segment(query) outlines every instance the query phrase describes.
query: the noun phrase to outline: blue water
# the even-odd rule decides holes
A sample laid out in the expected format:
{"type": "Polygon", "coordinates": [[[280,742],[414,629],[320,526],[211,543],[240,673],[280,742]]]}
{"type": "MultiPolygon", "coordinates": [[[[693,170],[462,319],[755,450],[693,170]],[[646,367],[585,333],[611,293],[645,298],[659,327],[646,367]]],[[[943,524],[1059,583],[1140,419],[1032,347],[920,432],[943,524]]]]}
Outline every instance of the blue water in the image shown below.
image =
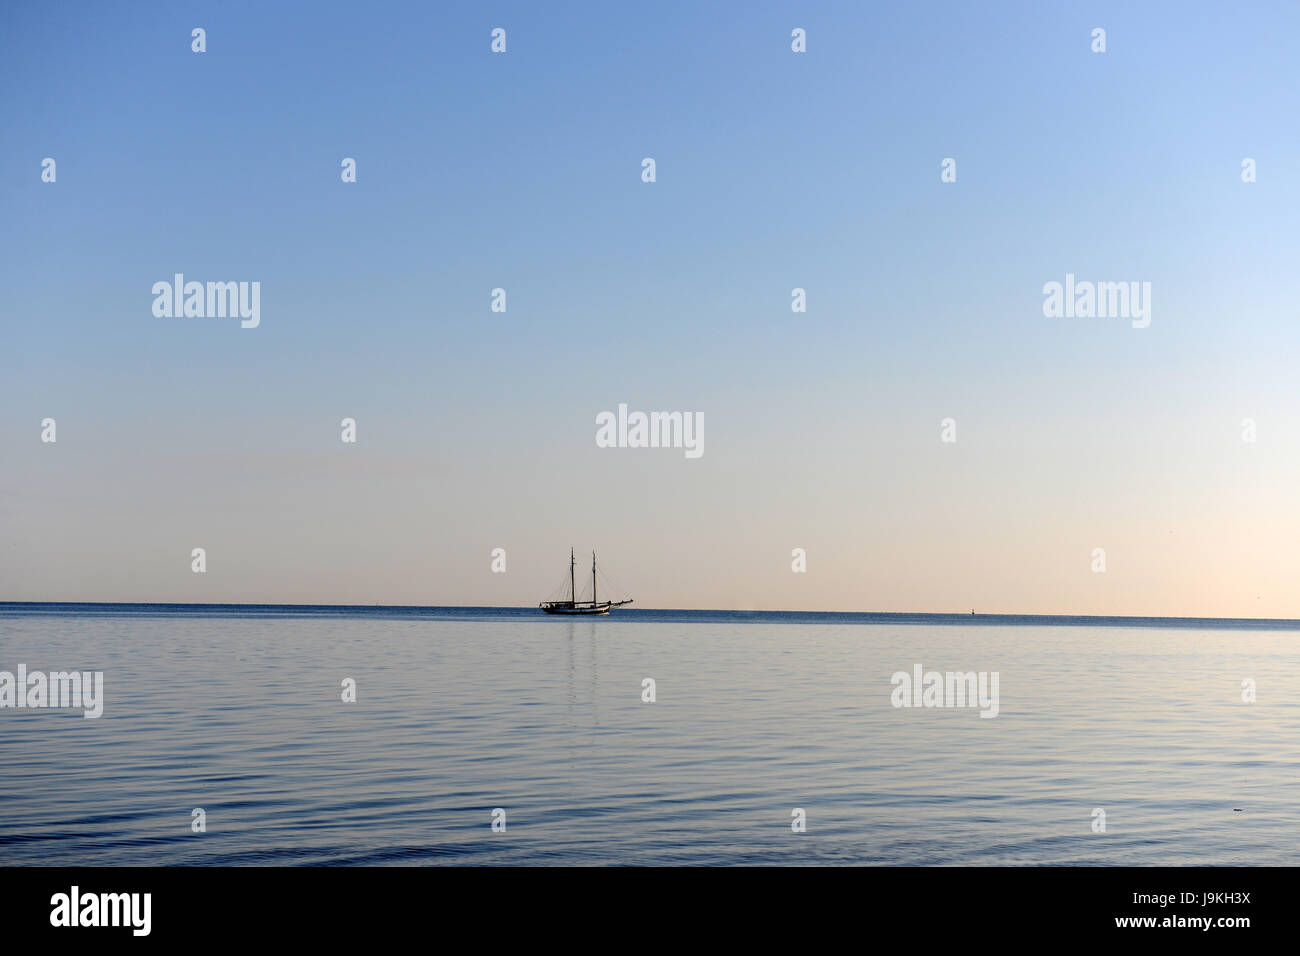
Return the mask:
{"type": "Polygon", "coordinates": [[[1294,621],[652,611],[628,608],[599,619],[551,618],[529,609],[0,604],[0,670],[102,670],[105,681],[104,716],[86,720],[79,710],[0,709],[0,864],[518,864],[522,863],[1215,864],[1300,864],[1300,650],[1294,621]],[[889,675],[918,663],[926,669],[999,672],[999,715],[987,720],[972,708],[894,708],[889,675]],[[806,810],[807,832],[791,832],[792,809],[806,810]],[[357,702],[340,700],[343,678],[356,680],[357,702]],[[191,832],[192,809],[206,811],[206,833],[191,832]],[[641,701],[645,677],[656,680],[656,702],[641,701]],[[506,812],[506,832],[490,829],[494,807],[506,812]],[[1256,681],[1258,700],[1242,702],[1244,678],[1256,681]],[[1092,832],[1096,808],[1106,812],[1106,833],[1092,832]]]}

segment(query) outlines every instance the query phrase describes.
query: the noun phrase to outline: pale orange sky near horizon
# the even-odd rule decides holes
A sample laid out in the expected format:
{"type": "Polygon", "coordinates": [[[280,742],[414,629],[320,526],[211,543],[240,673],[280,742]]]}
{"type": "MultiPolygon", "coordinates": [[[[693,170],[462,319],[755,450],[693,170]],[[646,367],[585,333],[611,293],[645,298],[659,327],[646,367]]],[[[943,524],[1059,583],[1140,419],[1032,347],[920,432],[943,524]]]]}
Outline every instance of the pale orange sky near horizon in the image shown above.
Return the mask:
{"type": "MultiPolygon", "coordinates": [[[[86,439],[70,426],[51,447],[6,436],[10,462],[0,500],[0,600],[135,601],[533,606],[566,575],[569,546],[577,548],[580,588],[594,547],[604,570],[639,607],[795,610],[1036,613],[1298,618],[1300,517],[1289,507],[1295,464],[1267,440],[1243,444],[1231,421],[1209,421],[1202,431],[1132,426],[1080,441],[1068,426],[960,420],[957,444],[939,442],[939,418],[865,427],[860,445],[835,440],[845,423],[800,429],[774,422],[766,437],[753,427],[736,428],[736,406],[706,418],[706,454],[693,462],[674,449],[599,449],[576,411],[566,440],[507,451],[470,438],[451,456],[401,452],[410,437],[394,424],[362,419],[360,443],[344,447],[326,424],[315,431],[321,447],[233,454],[165,452],[141,436],[120,443],[86,439]],[[190,572],[191,548],[206,548],[207,573],[190,572]],[[1095,463],[1104,449],[1125,468],[1104,472],[1095,463]],[[507,571],[491,573],[491,551],[506,549],[507,571]],[[795,547],[807,551],[807,573],[790,570],[795,547]],[[1093,572],[1093,548],[1105,548],[1106,572],[1093,572]],[[496,454],[508,464],[476,467],[496,454]],[[798,447],[805,465],[784,450],[798,447]]],[[[251,442],[273,441],[276,428],[262,425],[251,442]]]]}

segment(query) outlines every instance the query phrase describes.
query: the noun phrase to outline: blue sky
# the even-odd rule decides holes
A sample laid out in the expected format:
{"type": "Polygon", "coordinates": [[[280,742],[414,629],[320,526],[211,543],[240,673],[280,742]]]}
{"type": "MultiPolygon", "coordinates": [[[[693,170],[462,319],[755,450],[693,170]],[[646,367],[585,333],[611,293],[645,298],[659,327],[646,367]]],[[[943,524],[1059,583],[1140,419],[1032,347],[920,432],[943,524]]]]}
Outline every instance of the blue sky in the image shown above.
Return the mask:
{"type": "Polygon", "coordinates": [[[0,14],[4,149],[0,153],[0,270],[7,296],[1,378],[0,579],[13,599],[333,600],[529,604],[573,545],[600,548],[647,605],[875,609],[1295,615],[1297,433],[1295,387],[1300,76],[1292,52],[1300,15],[1293,4],[859,4],[267,5],[260,4],[9,5],[0,14]],[[704,412],[706,456],[594,448],[594,415],[618,405],[704,412]],[[178,271],[194,280],[260,280],[263,323],[153,317],[151,286],[178,271]],[[1095,280],[1152,282],[1152,324],[1043,317],[1041,287],[1070,273],[1095,280]],[[224,558],[204,577],[189,574],[188,549],[210,540],[224,558]],[[507,575],[484,575],[493,546],[518,555],[507,575]],[[1105,577],[1089,572],[1089,551],[1113,541],[1105,577]],[[360,422],[356,448],[337,441],[342,416],[360,422]],[[793,546],[810,549],[809,574],[790,574],[793,546]],[[939,445],[939,419],[958,420],[958,444],[939,445]],[[59,421],[57,447],[38,442],[42,417],[59,421]],[[1259,442],[1240,442],[1241,418],[1259,421],[1259,442]],[[489,52],[492,28],[507,29],[508,53],[489,52]],[[358,182],[340,183],[341,158],[357,159],[358,182]],[[958,182],[939,183],[942,158],[957,159],[958,182]],[[793,287],[807,289],[808,313],[790,313],[793,287]],[[508,312],[489,312],[492,288],[507,289],[508,312]],[[807,29],[808,53],[790,52],[793,27],[807,29]],[[207,53],[190,52],[194,26],[207,29],[207,53]],[[57,159],[57,183],[40,182],[44,156],[57,159]],[[1107,29],[1107,52],[1090,52],[1092,28],[1107,29]],[[1258,182],[1241,182],[1242,158],[1257,160],[1258,182]],[[639,180],[644,156],[656,158],[657,182],[639,180]]]}

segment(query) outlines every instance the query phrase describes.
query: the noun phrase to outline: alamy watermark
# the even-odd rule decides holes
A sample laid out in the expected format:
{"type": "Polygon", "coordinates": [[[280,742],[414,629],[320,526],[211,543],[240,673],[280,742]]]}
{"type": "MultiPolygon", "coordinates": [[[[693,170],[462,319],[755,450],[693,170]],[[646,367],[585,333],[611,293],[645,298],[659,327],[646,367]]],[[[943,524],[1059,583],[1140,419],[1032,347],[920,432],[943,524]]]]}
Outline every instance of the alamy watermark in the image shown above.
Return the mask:
{"type": "Polygon", "coordinates": [[[79,886],[72,885],[69,893],[56,893],[50,898],[51,910],[49,921],[52,927],[127,927],[136,937],[148,936],[151,931],[151,893],[104,893],[82,892],[79,886]]]}
{"type": "Polygon", "coordinates": [[[85,718],[99,718],[103,711],[103,672],[56,671],[47,673],[39,671],[28,672],[26,664],[19,663],[16,673],[0,669],[0,709],[13,708],[83,708],[85,718]]]}
{"type": "Polygon", "coordinates": [[[980,718],[995,718],[999,712],[999,672],[924,672],[921,663],[915,663],[911,673],[904,671],[895,672],[889,681],[895,687],[890,696],[892,706],[896,708],[909,707],[942,708],[947,707],[980,707],[980,718]]]}
{"type": "Polygon", "coordinates": [[[1044,316],[1051,318],[1109,318],[1129,318],[1133,328],[1147,328],[1151,321],[1151,282],[1108,282],[1076,281],[1074,273],[1067,273],[1064,284],[1054,281],[1047,282],[1041,290],[1045,298],[1042,309],[1044,316]]]}
{"type": "Polygon", "coordinates": [[[619,403],[618,412],[602,411],[596,417],[597,432],[595,438],[598,447],[643,448],[683,448],[687,459],[701,458],[703,451],[703,412],[629,412],[626,403],[619,403]]]}
{"type": "Polygon", "coordinates": [[[182,273],[176,273],[172,282],[158,281],[153,284],[152,293],[155,297],[152,309],[154,316],[162,318],[179,317],[241,317],[241,328],[256,328],[260,323],[260,281],[220,282],[186,282],[182,273]]]}

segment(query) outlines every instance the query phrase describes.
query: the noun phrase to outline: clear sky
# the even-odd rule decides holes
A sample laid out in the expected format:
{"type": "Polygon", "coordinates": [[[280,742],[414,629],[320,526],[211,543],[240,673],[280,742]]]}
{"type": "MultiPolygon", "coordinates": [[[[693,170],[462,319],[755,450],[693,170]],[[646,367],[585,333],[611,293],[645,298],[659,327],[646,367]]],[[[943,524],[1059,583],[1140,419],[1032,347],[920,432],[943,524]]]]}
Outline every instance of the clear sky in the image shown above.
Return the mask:
{"type": "Polygon", "coordinates": [[[530,605],[547,596],[566,569],[569,546],[592,550],[638,606],[1300,617],[1300,398],[1300,231],[1300,11],[1294,3],[337,4],[327,3],[6,4],[0,8],[0,599],[530,605]],[[152,286],[180,271],[188,280],[261,282],[261,321],[154,317],[152,286]],[[618,407],[702,413],[705,451],[596,447],[595,415],[618,407]],[[1151,322],[1043,316],[1043,285],[1079,280],[1151,282],[1151,322]],[[342,418],[357,419],[357,443],[340,441],[342,418]],[[207,573],[191,573],[192,548],[206,548],[207,573]],[[791,572],[791,549],[807,550],[807,573],[791,572]],[[357,183],[341,182],[342,158],[356,158],[357,183]],[[807,30],[807,53],[791,52],[793,28],[807,30]],[[806,289],[807,312],[791,312],[792,288],[806,289]],[[206,29],[206,53],[191,52],[192,28],[206,29]],[[956,159],[957,182],[939,181],[944,158],[956,159]],[[494,27],[506,29],[507,52],[490,51],[494,27]],[[495,547],[507,551],[507,573],[490,571],[495,547]],[[40,441],[44,418],[56,419],[57,442],[40,441]],[[957,442],[941,442],[942,419],[955,419],[957,442]],[[642,158],[656,159],[656,182],[642,182],[642,158]],[[507,312],[490,311],[496,287],[507,290],[507,312]],[[1242,182],[1242,159],[1256,160],[1257,182],[1242,182]],[[56,182],[41,182],[43,158],[56,160],[56,182]],[[1106,53],[1091,51],[1095,27],[1106,29],[1106,53]]]}

